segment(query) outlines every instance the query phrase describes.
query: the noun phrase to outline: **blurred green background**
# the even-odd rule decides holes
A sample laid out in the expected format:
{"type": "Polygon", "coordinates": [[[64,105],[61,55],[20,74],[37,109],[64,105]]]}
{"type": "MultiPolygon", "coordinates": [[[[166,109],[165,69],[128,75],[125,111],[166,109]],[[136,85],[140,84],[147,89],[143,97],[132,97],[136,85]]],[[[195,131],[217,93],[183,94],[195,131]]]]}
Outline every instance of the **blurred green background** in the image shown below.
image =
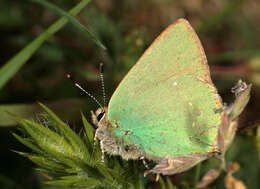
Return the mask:
{"type": "MultiPolygon", "coordinates": [[[[250,102],[240,117],[238,134],[235,141],[227,155],[228,159],[240,163],[240,169],[234,176],[244,182],[247,187],[254,189],[260,188],[259,154],[260,146],[260,130],[258,126],[260,122],[260,60],[260,1],[254,0],[224,0],[212,1],[198,0],[194,1],[186,0],[124,0],[120,1],[112,0],[93,0],[76,16],[77,20],[88,28],[108,49],[104,50],[96,45],[80,31],[69,23],[54,35],[44,42],[28,61],[16,72],[0,90],[0,189],[20,188],[18,189],[48,188],[41,184],[42,176],[34,170],[34,165],[28,160],[12,152],[11,150],[27,151],[27,149],[12,137],[11,132],[16,131],[16,123],[7,116],[6,111],[37,120],[40,109],[36,102],[40,101],[46,104],[75,130],[79,131],[82,126],[80,119],[80,111],[85,112],[86,117],[90,118],[89,111],[97,108],[96,104],[66,79],[66,73],[71,73],[80,84],[102,102],[102,95],[99,77],[99,63],[104,62],[104,73],[106,92],[109,99],[121,79],[135,63],[144,51],[161,31],[179,18],[186,18],[195,29],[204,47],[208,60],[213,80],[224,102],[230,103],[235,99],[229,90],[240,78],[253,84],[250,102]]],[[[54,12],[40,5],[24,0],[0,0],[0,61],[1,67],[9,60],[44,31],[59,18],[54,12]]],[[[67,11],[81,1],[74,1],[56,0],[50,2],[67,11]]],[[[177,186],[185,185],[189,180],[183,181],[179,179],[189,173],[171,176],[173,183],[177,186]]],[[[209,188],[222,188],[224,182],[222,177],[209,188]]],[[[152,183],[150,188],[160,188],[159,183],[152,183]]],[[[202,167],[207,167],[207,162],[202,164],[202,167]]]]}

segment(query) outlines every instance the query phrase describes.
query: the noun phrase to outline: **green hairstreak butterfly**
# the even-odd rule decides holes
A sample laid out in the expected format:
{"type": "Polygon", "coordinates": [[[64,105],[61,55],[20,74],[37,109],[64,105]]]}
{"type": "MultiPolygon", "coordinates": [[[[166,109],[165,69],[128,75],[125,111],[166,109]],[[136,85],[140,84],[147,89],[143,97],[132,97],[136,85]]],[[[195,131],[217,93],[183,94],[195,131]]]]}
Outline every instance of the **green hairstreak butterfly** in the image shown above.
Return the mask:
{"type": "MultiPolygon", "coordinates": [[[[119,155],[124,159],[148,159],[156,161],[158,165],[145,173],[150,173],[175,174],[186,170],[203,160],[213,155],[220,155],[227,146],[225,140],[229,134],[227,128],[233,123],[229,116],[236,105],[229,108],[224,108],[221,98],[211,80],[206,57],[202,46],[198,37],[186,19],[179,19],[162,32],[123,79],[112,96],[107,109],[99,110],[92,114],[93,123],[98,127],[96,131],[96,136],[100,141],[102,152],[114,155],[119,155]]],[[[250,86],[245,85],[244,89],[239,88],[239,94],[244,95],[243,91],[250,91],[250,86]]],[[[237,114],[240,114],[242,110],[239,110],[237,114]]]]}

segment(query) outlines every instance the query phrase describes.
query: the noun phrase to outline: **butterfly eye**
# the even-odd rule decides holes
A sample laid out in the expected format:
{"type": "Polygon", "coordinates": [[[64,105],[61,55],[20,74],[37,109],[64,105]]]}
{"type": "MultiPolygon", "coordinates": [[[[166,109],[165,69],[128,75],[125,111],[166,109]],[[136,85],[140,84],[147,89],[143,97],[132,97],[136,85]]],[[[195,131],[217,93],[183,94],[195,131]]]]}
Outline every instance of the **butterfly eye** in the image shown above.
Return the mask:
{"type": "Polygon", "coordinates": [[[103,119],[103,118],[105,114],[105,112],[103,110],[102,112],[98,114],[97,118],[98,122],[103,119]]]}
{"type": "Polygon", "coordinates": [[[130,149],[129,146],[125,146],[124,148],[127,153],[130,149]]]}

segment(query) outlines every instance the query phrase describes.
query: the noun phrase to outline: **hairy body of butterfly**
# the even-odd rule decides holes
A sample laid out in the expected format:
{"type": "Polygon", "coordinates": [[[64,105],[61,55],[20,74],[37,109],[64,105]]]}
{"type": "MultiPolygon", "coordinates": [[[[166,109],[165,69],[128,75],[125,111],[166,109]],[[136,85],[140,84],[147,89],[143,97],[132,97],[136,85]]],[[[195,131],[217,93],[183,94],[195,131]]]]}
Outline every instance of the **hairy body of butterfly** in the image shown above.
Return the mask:
{"type": "MultiPolygon", "coordinates": [[[[107,118],[107,114],[106,113],[102,116],[100,120],[98,120],[98,116],[101,114],[102,110],[98,109],[95,113],[91,111],[92,115],[92,121],[97,127],[95,137],[99,139],[102,152],[102,153],[106,152],[110,154],[111,155],[119,155],[124,159],[126,160],[131,159],[140,159],[144,156],[144,152],[138,149],[139,148],[135,145],[125,145],[123,141],[118,139],[115,135],[113,129],[114,131],[114,129],[110,123],[107,118]]],[[[103,158],[102,156],[102,160],[103,162],[103,158]]]]}
{"type": "Polygon", "coordinates": [[[235,90],[237,98],[234,104],[229,108],[225,108],[210,77],[209,69],[203,48],[196,34],[188,22],[184,19],[180,19],[168,27],[153,43],[146,51],[136,64],[128,73],[122,81],[112,96],[106,111],[100,109],[91,115],[93,122],[97,127],[95,138],[99,138],[102,151],[112,155],[119,155],[124,159],[142,159],[146,158],[157,162],[157,166],[145,173],[161,173],[166,175],[178,173],[185,171],[198,163],[210,157],[218,155],[223,156],[226,150],[232,141],[236,130],[236,118],[242,111],[249,99],[249,95],[251,87],[242,82],[239,83],[235,90]]]}

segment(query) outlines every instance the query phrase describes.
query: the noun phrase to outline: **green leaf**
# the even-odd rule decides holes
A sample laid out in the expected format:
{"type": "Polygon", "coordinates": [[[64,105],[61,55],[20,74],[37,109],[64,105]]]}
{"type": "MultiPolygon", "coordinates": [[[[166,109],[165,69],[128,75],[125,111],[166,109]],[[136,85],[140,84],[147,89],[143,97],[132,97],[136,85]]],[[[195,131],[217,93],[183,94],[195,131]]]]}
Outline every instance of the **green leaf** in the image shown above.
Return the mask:
{"type": "Polygon", "coordinates": [[[74,188],[81,187],[96,187],[101,185],[101,183],[98,179],[86,177],[81,176],[77,175],[73,175],[75,176],[68,176],[60,177],[59,180],[46,181],[45,183],[54,186],[60,186],[58,187],[65,186],[70,186],[74,188]]]}
{"type": "Polygon", "coordinates": [[[63,162],[69,166],[73,166],[77,165],[77,161],[82,158],[80,154],[76,154],[73,150],[69,143],[63,138],[65,137],[60,136],[56,133],[47,128],[44,127],[36,123],[26,120],[24,124],[23,125],[26,130],[28,133],[36,142],[42,150],[51,155],[56,159],[63,162]]]}
{"type": "Polygon", "coordinates": [[[96,165],[96,168],[100,171],[98,172],[102,173],[102,175],[106,178],[107,182],[112,184],[114,182],[114,178],[113,177],[108,170],[110,169],[108,168],[107,168],[102,165],[96,165]]]}
{"type": "Polygon", "coordinates": [[[161,189],[166,189],[166,185],[162,177],[160,175],[159,177],[159,182],[161,186],[161,189]]]}
{"type": "Polygon", "coordinates": [[[82,159],[87,163],[89,163],[90,158],[90,154],[84,143],[76,133],[71,129],[60,119],[54,114],[51,110],[41,103],[39,103],[40,105],[51,118],[52,119],[58,124],[56,124],[56,128],[58,128],[62,135],[64,135],[75,151],[77,151],[79,155],[80,154],[85,155],[80,157],[82,159]]]}
{"type": "Polygon", "coordinates": [[[84,127],[85,133],[86,133],[87,141],[89,145],[94,143],[94,129],[86,119],[83,113],[81,113],[81,115],[84,127]]]}
{"type": "Polygon", "coordinates": [[[195,172],[193,185],[196,186],[197,186],[198,181],[199,183],[200,175],[201,167],[201,163],[199,163],[196,167],[196,171],[195,172]]]}
{"type": "Polygon", "coordinates": [[[76,27],[89,37],[96,45],[105,50],[106,50],[106,47],[99,41],[97,37],[88,30],[85,26],[81,24],[73,17],[65,11],[51,3],[50,3],[45,0],[30,0],[32,1],[40,4],[48,8],[53,11],[59,15],[64,17],[68,19],[71,24],[76,27]]]}
{"type": "Polygon", "coordinates": [[[69,166],[75,166],[80,163],[82,163],[79,159],[83,160],[85,158],[84,155],[77,152],[73,151],[73,149],[63,136],[61,136],[47,128],[35,122],[20,118],[18,116],[14,117],[13,115],[13,117],[17,122],[21,124],[21,125],[40,148],[42,150],[54,157],[56,159],[63,162],[69,166]]]}
{"type": "Polygon", "coordinates": [[[168,189],[177,189],[172,183],[169,177],[167,176],[166,178],[168,186],[168,189]]]}
{"type": "Polygon", "coordinates": [[[65,168],[64,169],[64,165],[62,165],[47,158],[43,156],[42,156],[27,154],[26,157],[36,164],[41,167],[44,167],[50,170],[55,170],[55,172],[60,172],[60,173],[64,172],[65,168]]]}
{"type": "Polygon", "coordinates": [[[259,161],[260,159],[260,125],[257,126],[256,139],[256,143],[258,151],[259,161]]]}
{"type": "MultiPolygon", "coordinates": [[[[4,86],[13,75],[18,71],[35,52],[46,40],[58,31],[68,22],[68,18],[62,17],[64,18],[61,18],[53,24],[45,31],[42,33],[34,40],[8,61],[0,70],[0,89],[4,86]]],[[[70,13],[68,14],[74,15],[78,14],[90,1],[91,0],[83,0],[68,12],[70,13]]]]}
{"type": "Polygon", "coordinates": [[[28,139],[20,137],[20,136],[14,133],[12,133],[15,138],[20,142],[35,152],[39,153],[40,154],[43,152],[40,150],[39,149],[37,146],[32,143],[33,142],[28,140],[28,139]]]}

